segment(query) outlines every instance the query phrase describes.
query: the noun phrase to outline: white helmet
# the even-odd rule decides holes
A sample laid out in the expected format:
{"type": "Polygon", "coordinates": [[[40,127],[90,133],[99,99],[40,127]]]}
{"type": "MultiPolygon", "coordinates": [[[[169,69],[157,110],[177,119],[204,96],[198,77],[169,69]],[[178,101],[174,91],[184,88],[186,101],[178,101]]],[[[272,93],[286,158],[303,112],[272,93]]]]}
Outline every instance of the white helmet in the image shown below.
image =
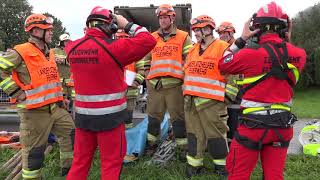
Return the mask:
{"type": "Polygon", "coordinates": [[[70,37],[70,35],[68,34],[63,34],[59,36],[59,41],[62,41],[71,40],[70,37]]]}

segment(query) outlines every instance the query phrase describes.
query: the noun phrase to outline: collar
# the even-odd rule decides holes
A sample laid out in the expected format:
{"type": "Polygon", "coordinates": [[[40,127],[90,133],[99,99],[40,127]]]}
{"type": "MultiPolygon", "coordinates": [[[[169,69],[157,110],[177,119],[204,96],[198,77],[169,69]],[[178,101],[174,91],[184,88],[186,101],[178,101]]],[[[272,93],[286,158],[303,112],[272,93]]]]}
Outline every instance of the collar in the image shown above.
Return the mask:
{"type": "Polygon", "coordinates": [[[46,55],[49,53],[49,48],[46,43],[43,42],[43,41],[31,36],[30,37],[28,40],[28,42],[33,44],[39,49],[46,55]],[[42,48],[43,46],[44,48],[44,49],[42,48]]]}
{"type": "Polygon", "coordinates": [[[265,43],[267,42],[274,43],[278,44],[276,43],[280,43],[284,40],[280,38],[278,34],[272,33],[266,33],[268,34],[261,35],[259,42],[260,45],[265,43]]]}
{"type": "Polygon", "coordinates": [[[100,30],[96,28],[88,28],[86,31],[86,32],[85,36],[88,37],[86,36],[91,36],[103,38],[111,38],[109,37],[104,33],[100,30]]]}
{"type": "MultiPolygon", "coordinates": [[[[174,36],[175,36],[177,32],[177,28],[176,25],[172,24],[171,27],[171,31],[168,35],[169,37],[174,36]]],[[[163,35],[163,31],[162,28],[159,28],[157,31],[157,32],[161,37],[163,35]]]]}

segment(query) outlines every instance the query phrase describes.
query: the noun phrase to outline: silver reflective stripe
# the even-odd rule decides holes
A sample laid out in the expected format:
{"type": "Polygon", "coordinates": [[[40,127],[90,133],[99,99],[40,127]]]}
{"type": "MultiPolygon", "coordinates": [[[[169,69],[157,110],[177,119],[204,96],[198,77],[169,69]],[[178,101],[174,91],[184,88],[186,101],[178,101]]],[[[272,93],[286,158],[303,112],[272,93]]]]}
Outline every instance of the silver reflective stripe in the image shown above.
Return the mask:
{"type": "Polygon", "coordinates": [[[52,83],[46,84],[36,88],[29,90],[27,90],[25,91],[27,96],[30,96],[41,92],[47,90],[57,87],[61,87],[61,82],[54,82],[52,83]]]}
{"type": "Polygon", "coordinates": [[[169,60],[159,60],[153,61],[151,62],[151,66],[166,64],[171,65],[178,66],[176,67],[182,68],[182,64],[175,60],[171,60],[167,59],[169,60]]]}
{"type": "Polygon", "coordinates": [[[190,75],[186,76],[185,75],[184,81],[186,81],[198,82],[214,85],[219,86],[223,88],[225,88],[225,86],[226,84],[217,80],[214,80],[207,78],[192,76],[188,76],[190,75]]]}
{"type": "Polygon", "coordinates": [[[79,107],[75,107],[78,114],[91,115],[101,115],[110,114],[122,111],[122,110],[126,109],[127,105],[127,104],[125,101],[123,104],[116,106],[109,107],[103,108],[89,108],[79,107]]]}
{"type": "Polygon", "coordinates": [[[55,93],[51,93],[41,97],[34,99],[28,99],[25,101],[25,105],[29,105],[41,103],[49,99],[55,98],[58,97],[62,97],[63,95],[63,93],[61,92],[53,92],[55,93]]]}
{"type": "Polygon", "coordinates": [[[197,92],[204,93],[206,94],[219,96],[224,97],[225,94],[224,91],[214,90],[206,88],[199,87],[195,86],[185,85],[184,91],[185,90],[187,90],[197,92]]]}
{"type": "Polygon", "coordinates": [[[153,75],[157,73],[171,73],[179,75],[183,76],[181,75],[183,75],[183,71],[181,70],[176,70],[172,68],[168,67],[169,68],[157,68],[153,70],[152,69],[149,73],[149,77],[151,75],[153,75]]]}
{"type": "Polygon", "coordinates": [[[259,107],[270,106],[274,104],[284,104],[290,106],[292,106],[292,98],[291,100],[287,102],[275,103],[265,103],[252,101],[248,100],[242,99],[241,103],[241,107],[259,107]]]}
{"type": "Polygon", "coordinates": [[[123,92],[115,93],[111,94],[95,95],[82,95],[76,94],[75,100],[76,99],[77,101],[86,102],[98,102],[109,101],[121,99],[125,97],[126,92],[125,91],[123,92]]]}

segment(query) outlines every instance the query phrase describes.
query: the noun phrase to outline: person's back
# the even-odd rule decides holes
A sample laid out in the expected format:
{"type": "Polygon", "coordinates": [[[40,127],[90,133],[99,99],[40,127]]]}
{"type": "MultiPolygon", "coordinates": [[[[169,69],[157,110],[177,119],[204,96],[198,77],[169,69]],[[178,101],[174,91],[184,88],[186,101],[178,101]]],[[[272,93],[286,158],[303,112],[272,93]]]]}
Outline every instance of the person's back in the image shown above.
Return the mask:
{"type": "MultiPolygon", "coordinates": [[[[276,34],[265,34],[260,37],[259,48],[245,48],[235,54],[233,60],[227,64],[220,63],[220,67],[222,71],[226,70],[230,73],[235,74],[243,74],[245,78],[257,76],[269,72],[272,64],[272,60],[270,56],[266,50],[261,46],[266,43],[278,45],[285,42],[276,34]],[[233,64],[238,64],[237,66],[233,66],[233,64]]],[[[291,101],[293,94],[293,90],[290,84],[286,81],[281,80],[274,77],[270,77],[254,87],[250,89],[244,94],[243,99],[246,100],[255,101],[265,103],[282,103],[291,101]]],[[[299,69],[300,73],[305,65],[306,59],[306,54],[304,50],[286,42],[285,44],[288,50],[288,63],[292,64],[299,69]]],[[[294,82],[296,81],[293,72],[288,73],[290,79],[294,82]]],[[[282,54],[284,50],[280,50],[282,54]]],[[[245,87],[249,85],[244,85],[245,87]]]]}
{"type": "Polygon", "coordinates": [[[127,86],[124,80],[124,67],[129,64],[142,58],[155,46],[156,42],[149,32],[144,27],[131,23],[121,16],[113,14],[107,9],[97,6],[91,12],[87,19],[86,23],[87,27],[85,36],[82,38],[67,44],[66,50],[71,67],[74,82],[75,94],[75,116],[76,132],[74,160],[67,179],[72,180],[86,179],[95,150],[99,145],[101,164],[101,179],[118,179],[120,175],[122,163],[126,151],[125,128],[124,123],[128,118],[126,98],[125,97],[127,86]],[[129,39],[112,40],[111,37],[117,30],[117,26],[133,37],[129,39]]]}

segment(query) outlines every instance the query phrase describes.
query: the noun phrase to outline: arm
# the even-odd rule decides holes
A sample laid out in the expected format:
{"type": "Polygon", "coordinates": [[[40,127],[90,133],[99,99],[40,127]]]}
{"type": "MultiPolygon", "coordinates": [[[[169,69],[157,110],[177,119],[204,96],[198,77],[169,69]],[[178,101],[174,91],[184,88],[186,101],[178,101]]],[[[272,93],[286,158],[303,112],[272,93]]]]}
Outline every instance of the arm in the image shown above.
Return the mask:
{"type": "Polygon", "coordinates": [[[23,100],[25,99],[25,95],[22,90],[15,82],[11,77],[12,71],[21,65],[22,61],[22,59],[18,53],[14,50],[10,50],[12,51],[7,52],[4,56],[0,57],[0,86],[3,91],[11,97],[13,98],[17,98],[19,100],[23,100]]]}
{"type": "Polygon", "coordinates": [[[184,61],[185,61],[190,48],[193,46],[192,41],[190,36],[188,35],[185,40],[183,45],[182,56],[184,61]]]}
{"type": "Polygon", "coordinates": [[[242,33],[241,37],[240,37],[224,52],[223,57],[219,62],[219,68],[222,74],[242,74],[242,72],[246,69],[244,65],[243,67],[240,60],[244,58],[249,54],[250,54],[250,50],[246,49],[239,51],[240,49],[244,48],[248,39],[253,36],[260,31],[257,29],[253,31],[251,31],[249,27],[250,27],[251,17],[245,24],[242,33]]]}

